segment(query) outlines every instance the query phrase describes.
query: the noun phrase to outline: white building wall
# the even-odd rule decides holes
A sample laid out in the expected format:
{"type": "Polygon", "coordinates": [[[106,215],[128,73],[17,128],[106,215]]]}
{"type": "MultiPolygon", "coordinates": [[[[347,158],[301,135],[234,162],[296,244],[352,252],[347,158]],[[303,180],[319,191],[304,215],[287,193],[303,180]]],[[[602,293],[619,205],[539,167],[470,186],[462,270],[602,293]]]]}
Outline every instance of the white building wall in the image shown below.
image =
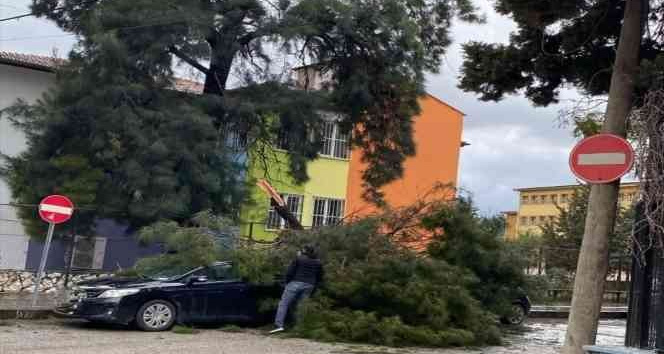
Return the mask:
{"type": "MultiPolygon", "coordinates": [[[[29,238],[25,234],[13,208],[7,206],[12,200],[10,191],[5,181],[0,178],[0,269],[25,269],[29,238]]],[[[29,102],[33,102],[42,96],[43,92],[54,83],[55,75],[51,73],[7,65],[0,64],[0,111],[14,103],[19,97],[29,102]]],[[[13,127],[4,114],[0,119],[0,153],[14,157],[26,148],[26,141],[24,135],[13,127]]]]}

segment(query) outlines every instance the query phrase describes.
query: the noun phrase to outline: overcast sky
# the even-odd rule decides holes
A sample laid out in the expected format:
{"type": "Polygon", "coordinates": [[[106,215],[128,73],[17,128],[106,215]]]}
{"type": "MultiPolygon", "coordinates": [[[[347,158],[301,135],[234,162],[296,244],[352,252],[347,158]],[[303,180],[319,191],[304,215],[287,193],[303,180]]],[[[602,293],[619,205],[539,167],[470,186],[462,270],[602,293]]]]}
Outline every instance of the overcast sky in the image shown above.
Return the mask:
{"type": "MultiPolygon", "coordinates": [[[[466,113],[463,138],[472,145],[461,149],[460,186],[472,194],[483,214],[491,214],[516,209],[517,199],[513,188],[575,183],[574,178],[567,166],[567,156],[574,142],[569,128],[560,128],[557,119],[558,111],[578,96],[572,90],[563,92],[561,105],[544,108],[535,108],[525,99],[519,96],[509,97],[498,103],[480,102],[474,94],[463,92],[456,88],[462,56],[460,44],[472,40],[495,42],[507,41],[510,32],[515,28],[510,20],[495,13],[485,0],[475,0],[487,16],[488,22],[483,25],[456,24],[452,35],[456,43],[449,48],[445,62],[438,75],[429,75],[427,85],[429,92],[466,113]]],[[[52,54],[54,50],[63,58],[75,42],[75,38],[64,33],[48,21],[31,18],[25,18],[20,20],[0,23],[0,50],[47,55],[52,54]]],[[[0,19],[27,12],[30,0],[0,0],[0,19]]]]}

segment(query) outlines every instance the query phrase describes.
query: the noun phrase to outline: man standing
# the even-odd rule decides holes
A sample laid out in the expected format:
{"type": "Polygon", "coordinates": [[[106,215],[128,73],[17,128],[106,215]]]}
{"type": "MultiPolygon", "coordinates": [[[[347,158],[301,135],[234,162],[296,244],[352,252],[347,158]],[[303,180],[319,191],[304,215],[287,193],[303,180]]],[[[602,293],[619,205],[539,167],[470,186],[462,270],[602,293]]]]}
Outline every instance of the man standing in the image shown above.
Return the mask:
{"type": "Polygon", "coordinates": [[[275,324],[276,328],[269,333],[272,334],[284,331],[285,320],[292,304],[296,306],[298,302],[309,297],[317,286],[321,283],[323,276],[323,267],[313,246],[307,245],[299,252],[297,257],[289,266],[286,276],[286,286],[279,304],[275,320],[275,324]]]}

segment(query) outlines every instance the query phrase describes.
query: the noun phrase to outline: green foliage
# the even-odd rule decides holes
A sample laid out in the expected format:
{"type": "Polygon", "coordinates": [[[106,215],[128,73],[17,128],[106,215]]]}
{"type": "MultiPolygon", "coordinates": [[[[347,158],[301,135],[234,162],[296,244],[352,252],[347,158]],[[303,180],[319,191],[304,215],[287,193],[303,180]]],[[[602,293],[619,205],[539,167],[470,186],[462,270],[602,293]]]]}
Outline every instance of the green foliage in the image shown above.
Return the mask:
{"type": "Polygon", "coordinates": [[[426,346],[443,346],[494,343],[500,338],[495,336],[495,319],[481,308],[468,289],[477,281],[470,272],[431,258],[421,258],[409,251],[396,246],[389,237],[378,232],[377,224],[371,219],[347,226],[324,229],[316,233],[300,233],[287,235],[283,241],[289,250],[304,242],[316,240],[325,261],[326,273],[325,285],[319,294],[302,307],[295,331],[298,335],[319,340],[360,342],[393,346],[409,345],[426,346]]]}
{"type": "Polygon", "coordinates": [[[200,331],[192,327],[177,325],[173,327],[171,331],[174,333],[178,334],[182,334],[191,335],[199,333],[200,331]]]}
{"type": "Polygon", "coordinates": [[[236,325],[226,325],[219,329],[222,330],[220,331],[231,333],[238,333],[243,331],[244,330],[240,327],[236,325]]]}
{"type": "MultiPolygon", "coordinates": [[[[234,216],[242,198],[242,166],[234,163],[229,149],[224,146],[224,131],[236,131],[251,144],[276,143],[280,132],[288,133],[291,172],[298,181],[306,180],[306,163],[317,156],[322,137],[319,131],[323,110],[343,113],[343,128],[364,127],[354,135],[354,145],[365,148],[367,197],[377,200],[381,197],[377,188],[402,175],[402,162],[416,151],[412,136],[412,119],[419,111],[418,98],[423,92],[425,71],[436,72],[448,45],[451,21],[456,17],[465,21],[480,21],[470,0],[388,0],[384,1],[312,0],[282,1],[242,0],[232,1],[156,0],[70,1],[32,0],[33,13],[54,21],[61,29],[78,35],[79,43],[69,55],[70,63],[60,71],[54,90],[33,106],[20,102],[5,112],[27,135],[31,144],[27,152],[11,160],[3,174],[12,188],[15,201],[34,205],[42,195],[72,190],[75,204],[94,208],[86,224],[90,226],[95,218],[125,219],[138,228],[166,218],[182,222],[201,210],[212,209],[216,212],[234,216]],[[285,56],[300,64],[320,63],[319,69],[332,75],[331,92],[318,93],[294,88],[289,68],[279,73],[277,67],[285,56]],[[175,65],[185,64],[205,77],[203,96],[173,92],[175,65]],[[55,160],[64,156],[75,156],[86,164],[66,177],[73,185],[56,184],[61,175],[55,160]],[[228,89],[231,74],[238,79],[241,89],[228,89]]],[[[37,235],[34,212],[24,211],[21,215],[32,235],[37,235]]]]}
{"type": "Polygon", "coordinates": [[[137,274],[146,274],[157,275],[166,273],[170,275],[180,274],[195,267],[208,265],[217,260],[221,250],[214,236],[224,229],[228,222],[222,218],[213,217],[209,212],[203,212],[196,215],[188,226],[181,226],[172,221],[161,221],[140,230],[139,239],[142,243],[150,244],[157,243],[162,244],[165,252],[159,255],[140,259],[135,267],[137,274]]]}
{"type": "MultiPolygon", "coordinates": [[[[236,266],[238,274],[243,278],[253,283],[260,284],[269,284],[274,282],[274,277],[282,271],[281,267],[274,262],[274,251],[270,249],[261,249],[249,246],[236,249],[228,253],[227,259],[231,259],[236,266]]],[[[267,303],[265,309],[271,307],[271,303],[267,303]]]]}
{"type": "Polygon", "coordinates": [[[600,133],[603,120],[603,115],[596,113],[591,113],[582,117],[575,117],[574,122],[574,129],[573,133],[574,137],[579,138],[586,138],[600,133]]]}
{"type": "Polygon", "coordinates": [[[526,260],[522,252],[504,241],[502,236],[503,222],[502,218],[485,218],[479,217],[470,200],[462,198],[457,201],[433,213],[424,219],[423,224],[429,230],[434,233],[434,239],[429,248],[429,253],[433,258],[442,260],[453,266],[468,270],[479,280],[470,287],[472,295],[482,302],[485,308],[498,315],[507,315],[513,301],[525,289],[526,281],[523,271],[526,265],[526,260]]]}
{"type": "MultiPolygon", "coordinates": [[[[357,342],[393,346],[422,346],[437,347],[499,344],[502,336],[497,326],[497,316],[503,314],[515,296],[510,290],[524,285],[520,260],[523,256],[517,252],[511,253],[499,239],[504,224],[500,218],[480,218],[475,214],[469,201],[463,201],[446,205],[436,204],[425,213],[424,221],[419,214],[412,222],[434,231],[435,237],[428,258],[400,245],[399,238],[388,225],[397,224],[410,214],[411,210],[395,211],[380,217],[364,219],[343,225],[306,231],[290,231],[283,233],[273,248],[245,245],[228,252],[217,253],[211,246],[208,229],[195,225],[181,227],[171,223],[158,223],[141,231],[142,238],[149,240],[161,239],[178,252],[140,261],[139,266],[161,264],[170,267],[186,264],[196,266],[214,256],[234,260],[241,276],[252,282],[267,285],[274,281],[273,275],[283,272],[304,245],[315,244],[325,268],[325,279],[313,297],[300,305],[293,333],[302,337],[331,342],[357,342]],[[188,245],[179,245],[183,238],[191,240],[188,245]]],[[[259,311],[265,313],[275,310],[278,298],[261,299],[259,311]]]]}
{"type": "MultiPolygon", "coordinates": [[[[523,92],[535,105],[546,105],[557,102],[560,89],[568,85],[573,85],[590,95],[606,95],[608,91],[624,13],[625,1],[605,0],[591,2],[580,0],[548,1],[500,0],[495,2],[495,7],[498,12],[514,20],[518,28],[511,36],[508,44],[476,42],[466,43],[463,48],[465,53],[460,86],[463,90],[478,93],[483,100],[499,100],[508,94],[523,92]]],[[[641,66],[637,91],[644,92],[650,88],[661,87],[664,58],[662,28],[644,29],[640,54],[641,66]]],[[[644,3],[649,4],[646,27],[664,20],[664,2],[651,0],[644,3]]]]}

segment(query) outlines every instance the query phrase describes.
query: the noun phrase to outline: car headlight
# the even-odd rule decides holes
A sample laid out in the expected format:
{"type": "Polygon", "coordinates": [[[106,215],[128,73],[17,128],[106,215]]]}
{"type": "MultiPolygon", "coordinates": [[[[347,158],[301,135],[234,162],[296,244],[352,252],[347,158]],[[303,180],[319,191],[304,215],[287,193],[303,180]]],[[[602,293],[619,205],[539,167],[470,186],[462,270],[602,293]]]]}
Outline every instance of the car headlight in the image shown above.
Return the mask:
{"type": "Polygon", "coordinates": [[[97,297],[99,298],[118,298],[127,296],[132,295],[137,293],[141,290],[139,289],[115,289],[111,290],[107,290],[102,293],[97,297]]]}

